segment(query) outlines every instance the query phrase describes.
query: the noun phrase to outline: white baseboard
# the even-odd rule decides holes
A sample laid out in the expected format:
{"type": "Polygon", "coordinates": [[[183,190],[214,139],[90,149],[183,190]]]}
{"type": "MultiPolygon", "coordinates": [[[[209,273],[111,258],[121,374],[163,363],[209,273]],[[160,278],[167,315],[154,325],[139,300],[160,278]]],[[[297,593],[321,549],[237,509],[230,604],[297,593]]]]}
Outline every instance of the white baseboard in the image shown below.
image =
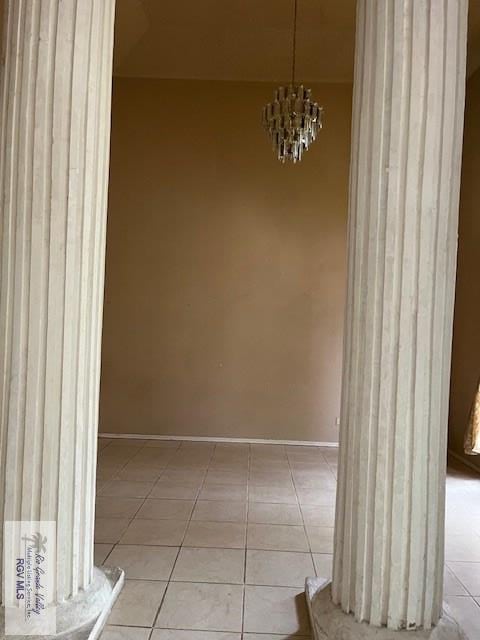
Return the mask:
{"type": "Polygon", "coordinates": [[[244,438],[208,437],[163,435],[141,434],[127,434],[99,433],[99,438],[122,439],[153,440],[167,440],[184,441],[201,442],[224,443],[268,444],[275,445],[308,446],[337,448],[339,443],[333,442],[301,441],[297,440],[282,440],[266,439],[244,438]]]}
{"type": "Polygon", "coordinates": [[[478,473],[480,473],[480,465],[476,465],[472,462],[450,449],[448,449],[448,456],[450,456],[454,459],[460,462],[466,466],[472,469],[478,473]]]}

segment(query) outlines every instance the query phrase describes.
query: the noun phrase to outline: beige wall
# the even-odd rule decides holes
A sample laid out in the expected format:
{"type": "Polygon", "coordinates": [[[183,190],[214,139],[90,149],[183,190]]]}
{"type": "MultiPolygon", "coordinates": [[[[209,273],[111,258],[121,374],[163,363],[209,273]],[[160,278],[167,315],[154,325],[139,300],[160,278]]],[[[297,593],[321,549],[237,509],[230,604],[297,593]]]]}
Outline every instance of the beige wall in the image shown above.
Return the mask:
{"type": "Polygon", "coordinates": [[[114,80],[113,119],[101,397],[101,431],[107,432],[337,441],[340,392],[343,312],[346,274],[346,228],[351,92],[351,85],[333,84],[317,86],[315,96],[325,107],[325,129],[299,166],[283,166],[276,160],[260,124],[261,107],[272,96],[273,84],[118,79],[114,80]]]}
{"type": "MultiPolygon", "coordinates": [[[[450,422],[449,447],[457,453],[463,454],[463,438],[476,387],[480,377],[480,70],[477,70],[467,83],[467,103],[466,108],[461,190],[457,281],[455,311],[450,404],[450,422]]],[[[480,469],[480,456],[463,456],[470,462],[476,464],[480,469]]]]}

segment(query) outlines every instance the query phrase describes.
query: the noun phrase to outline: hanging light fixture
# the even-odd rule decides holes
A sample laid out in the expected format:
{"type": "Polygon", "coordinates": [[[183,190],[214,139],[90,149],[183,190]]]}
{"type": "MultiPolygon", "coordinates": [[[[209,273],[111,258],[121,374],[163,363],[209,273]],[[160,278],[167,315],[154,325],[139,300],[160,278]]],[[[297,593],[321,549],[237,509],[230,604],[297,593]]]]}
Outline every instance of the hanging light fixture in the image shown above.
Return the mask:
{"type": "Polygon", "coordinates": [[[295,163],[301,160],[303,152],[307,150],[315,139],[319,130],[322,126],[322,118],[323,108],[311,100],[311,89],[307,89],[302,85],[295,85],[295,78],[297,18],[297,0],[294,0],[293,32],[292,45],[292,75],[291,84],[287,86],[280,86],[275,92],[273,102],[267,104],[263,110],[263,125],[270,137],[275,151],[279,160],[283,163],[288,160],[295,163]]]}

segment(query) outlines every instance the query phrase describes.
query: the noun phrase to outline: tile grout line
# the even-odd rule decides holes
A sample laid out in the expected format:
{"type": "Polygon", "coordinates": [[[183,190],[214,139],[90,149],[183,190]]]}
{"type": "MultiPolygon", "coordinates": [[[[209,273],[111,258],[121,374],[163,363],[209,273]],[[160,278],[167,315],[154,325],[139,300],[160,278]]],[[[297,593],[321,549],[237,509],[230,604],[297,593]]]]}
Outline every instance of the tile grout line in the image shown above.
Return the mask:
{"type": "MultiPolygon", "coordinates": [[[[310,557],[315,575],[311,577],[316,577],[317,573],[315,561],[313,555],[312,548],[306,525],[303,511],[302,506],[300,502],[294,475],[290,459],[287,451],[287,458],[289,466],[293,481],[294,489],[302,520],[304,532],[308,545],[310,557]]],[[[308,576],[304,577],[307,578],[308,576]]]]}
{"type": "MultiPolygon", "coordinates": [[[[311,558],[315,569],[315,564],[313,557],[314,552],[312,550],[310,540],[307,534],[307,525],[302,507],[307,506],[331,508],[331,505],[320,505],[316,504],[308,505],[300,505],[299,492],[303,487],[298,486],[293,473],[299,471],[302,463],[300,458],[290,457],[288,450],[287,452],[287,461],[290,471],[291,476],[293,476],[293,485],[302,522],[302,527],[306,535],[309,547],[308,553],[311,558]]],[[[262,458],[256,458],[250,451],[253,447],[249,447],[247,485],[246,516],[246,531],[248,531],[248,527],[250,523],[250,512],[254,504],[268,504],[282,506],[287,506],[288,503],[279,503],[271,502],[255,503],[249,499],[251,496],[251,489],[257,485],[252,484],[250,471],[252,466],[252,460],[255,461],[256,467],[261,471],[262,458]]],[[[181,548],[189,548],[184,546],[185,535],[192,520],[195,507],[200,500],[200,493],[202,489],[208,481],[208,473],[212,468],[213,460],[214,456],[211,455],[202,477],[201,485],[197,492],[189,517],[186,528],[171,571],[168,580],[166,580],[167,584],[162,600],[163,601],[168,586],[172,581],[173,570],[177,563],[179,552],[181,548]]],[[[154,488],[166,472],[167,468],[174,469],[179,469],[183,467],[176,467],[173,459],[179,451],[181,447],[181,445],[174,450],[174,451],[166,465],[161,471],[157,479],[151,484],[153,485],[142,499],[142,501],[132,518],[127,518],[129,525],[137,518],[138,512],[142,507],[147,499],[149,499],[154,488]]],[[[245,541],[244,548],[244,578],[243,582],[244,596],[242,604],[242,633],[247,633],[244,629],[245,603],[245,591],[247,584],[246,568],[247,564],[247,555],[248,551],[247,544],[245,541]]],[[[131,458],[125,461],[115,473],[118,474],[136,458],[146,448],[154,450],[156,447],[147,447],[144,441],[133,454],[131,458]]],[[[463,599],[458,602],[464,602],[466,598],[473,599],[476,607],[480,606],[480,602],[467,590],[462,580],[456,576],[455,572],[451,572],[466,591],[466,593],[456,597],[463,599]]],[[[124,546],[118,541],[114,543],[106,543],[112,546],[103,563],[105,564],[113,551],[118,547],[124,546]]],[[[334,466],[324,456],[321,451],[323,457],[330,472],[335,480],[334,466]]],[[[467,560],[451,561],[466,565],[479,564],[479,562],[475,563],[467,560]]],[[[109,449],[111,450],[111,446],[115,441],[106,444],[98,453],[104,452],[109,449]]],[[[147,548],[156,547],[170,547],[176,545],[139,545],[147,548]]],[[[172,519],[155,518],[147,519],[157,521],[160,527],[163,521],[172,519]]],[[[153,632],[153,627],[140,625],[139,628],[150,629],[150,637],[153,632]]],[[[266,585],[254,585],[257,586],[270,586],[292,588],[287,585],[266,585]]],[[[117,478],[114,476],[105,481],[104,484],[111,483],[117,478]]],[[[313,496],[316,490],[321,490],[321,487],[311,487],[313,496]]],[[[306,553],[301,551],[293,551],[286,549],[284,550],[289,553],[306,553]]],[[[264,549],[258,550],[268,552],[274,552],[278,550],[274,549],[264,549]]],[[[223,470],[227,470],[228,466],[225,460],[222,465],[223,470]]],[[[272,466],[269,470],[274,474],[278,468],[272,466]]],[[[177,498],[157,498],[166,500],[182,500],[177,498]]],[[[315,466],[308,461],[309,467],[307,468],[314,470],[315,466]]],[[[278,526],[278,523],[267,523],[265,525],[278,526]]],[[[139,625],[126,625],[118,625],[118,626],[135,627],[139,625]]],[[[272,486],[272,489],[277,488],[270,485],[266,484],[258,486],[272,486]]],[[[222,582],[220,583],[207,583],[210,584],[229,584],[222,582]]],[[[283,526],[299,526],[295,525],[283,524],[283,526]]],[[[220,523],[217,521],[206,521],[207,522],[220,523]]],[[[185,471],[188,472],[189,467],[185,467],[185,471]]],[[[125,496],[115,496],[122,499],[125,496]]],[[[219,502],[216,500],[208,500],[212,502],[219,502]]],[[[215,547],[200,547],[207,549],[215,547]]],[[[329,553],[322,553],[325,555],[332,555],[329,553]]],[[[158,616],[161,604],[156,615],[158,616]]],[[[220,482],[211,484],[223,484],[220,482]]],[[[251,523],[254,524],[264,524],[262,523],[251,523]]],[[[152,582],[159,582],[153,579],[152,582]]],[[[221,547],[224,549],[231,547],[221,547]]],[[[234,471],[237,471],[236,465],[234,471]]],[[[102,496],[106,498],[111,496],[102,496]]],[[[327,529],[332,527],[323,527],[327,529]]],[[[191,582],[189,581],[180,581],[183,582],[191,582]]],[[[163,448],[159,447],[160,451],[163,448]]],[[[310,489],[310,487],[305,488],[310,489]]],[[[151,498],[153,500],[157,499],[151,498]]],[[[115,518],[110,519],[115,520],[115,518]]]]}
{"type": "MultiPolygon", "coordinates": [[[[245,633],[244,628],[245,602],[245,591],[247,584],[246,567],[248,550],[246,537],[248,528],[251,504],[250,497],[250,490],[252,486],[267,487],[273,490],[285,488],[267,484],[253,485],[251,478],[252,461],[253,457],[249,446],[249,451],[247,467],[246,496],[246,514],[244,543],[243,547],[244,555],[243,598],[242,603],[242,629],[241,633],[245,633]]],[[[172,567],[169,578],[166,580],[167,584],[162,600],[156,614],[154,624],[156,624],[167,590],[172,581],[173,572],[176,566],[181,548],[186,548],[184,542],[189,526],[192,521],[195,508],[201,499],[201,493],[206,484],[208,484],[208,474],[212,467],[212,462],[215,457],[215,447],[205,468],[200,487],[197,491],[195,499],[192,506],[182,540],[172,567]]],[[[292,476],[292,467],[286,450],[283,464],[287,463],[289,470],[289,476],[295,492],[296,499],[296,503],[272,502],[261,502],[256,504],[269,504],[279,506],[286,506],[295,504],[299,510],[302,517],[303,527],[305,532],[305,523],[299,502],[295,483],[292,476]]],[[[150,497],[154,488],[158,483],[160,479],[166,472],[168,468],[172,469],[181,467],[175,467],[173,463],[174,454],[179,452],[180,446],[175,452],[166,465],[159,476],[143,499],[132,518],[129,519],[129,527],[132,521],[136,519],[141,508],[150,497]]],[[[122,469],[130,463],[145,447],[145,442],[123,466],[122,469]]],[[[256,586],[277,587],[292,588],[292,585],[273,585],[265,584],[256,586]]],[[[171,520],[171,518],[147,518],[147,520],[158,521],[159,525],[163,520],[171,520]]],[[[117,546],[121,546],[120,541],[114,544],[104,563],[117,546]]],[[[150,498],[153,500],[182,500],[177,498],[150,498]]],[[[174,545],[134,545],[137,546],[154,547],[159,546],[176,546],[174,545]]],[[[289,549],[285,549],[286,552],[295,553],[306,553],[303,551],[293,551],[289,549]]],[[[260,551],[273,552],[277,551],[277,549],[259,549],[260,551]]],[[[215,502],[222,502],[222,500],[212,500],[205,497],[204,501],[215,502]]],[[[196,584],[195,581],[177,581],[196,584]]],[[[214,583],[206,583],[208,584],[229,584],[224,582],[214,583]]],[[[271,473],[275,473],[276,469],[271,469],[271,473]]],[[[150,627],[152,634],[155,627],[150,627]]],[[[261,457],[256,461],[261,463],[261,457]]],[[[234,501],[242,504],[244,501],[234,501]]],[[[218,523],[221,521],[210,521],[214,523],[218,523]]],[[[267,523],[271,526],[276,526],[275,524],[267,523]]],[[[230,547],[220,547],[227,550],[230,547]]],[[[286,524],[285,526],[299,526],[286,524]]],[[[210,522],[200,520],[197,522],[210,522]]],[[[222,485],[222,483],[210,483],[222,485]]],[[[224,463],[226,469],[228,464],[224,463]]],[[[207,549],[212,547],[202,547],[207,549]]],[[[110,482],[115,479],[113,477],[110,482]]],[[[311,558],[311,550],[309,554],[311,558]]],[[[238,550],[238,548],[232,548],[238,550]]]]}
{"type": "Polygon", "coordinates": [[[244,553],[243,589],[242,605],[241,626],[241,637],[243,638],[245,631],[245,621],[246,599],[247,566],[248,544],[249,517],[250,507],[250,484],[251,462],[251,444],[248,444],[248,451],[247,474],[246,518],[245,533],[244,546],[245,544],[244,553]]]}
{"type": "MultiPolygon", "coordinates": [[[[104,566],[106,561],[108,560],[114,550],[120,543],[121,538],[125,534],[131,523],[135,519],[136,515],[143,505],[148,497],[149,493],[147,494],[138,508],[132,518],[129,519],[129,523],[126,529],[121,535],[120,539],[115,543],[114,543],[112,548],[103,561],[101,566],[104,566]]],[[[120,471],[125,468],[128,464],[137,454],[141,449],[145,447],[145,442],[134,455],[127,462],[124,466],[120,471]]],[[[109,497],[107,496],[98,496],[101,497],[109,497]]],[[[124,577],[127,579],[127,576],[124,577]]],[[[98,461],[97,464],[98,466],[98,461]]]]}
{"type": "MultiPolygon", "coordinates": [[[[180,554],[190,525],[195,507],[197,503],[202,489],[204,485],[211,459],[212,459],[216,446],[214,446],[209,461],[205,470],[200,488],[198,489],[190,515],[183,533],[182,539],[178,547],[178,549],[167,583],[165,590],[153,621],[152,629],[151,636],[155,628],[163,605],[169,588],[172,581],[172,577],[180,554]]],[[[177,450],[181,449],[184,443],[183,441],[177,450]]]]}
{"type": "MultiPolygon", "coordinates": [[[[133,517],[133,518],[128,518],[129,522],[127,526],[121,535],[118,541],[113,544],[112,548],[109,552],[104,560],[103,559],[102,566],[103,566],[119,543],[121,538],[125,533],[141,507],[146,499],[146,496],[142,504],[138,508],[133,517]]],[[[120,472],[124,469],[133,458],[145,445],[145,443],[139,447],[138,451],[135,452],[132,457],[128,459],[126,463],[121,467],[120,472]]],[[[97,460],[96,471],[98,471],[98,465],[99,463],[97,455],[97,460]]],[[[96,503],[95,506],[95,520],[97,516],[96,509],[96,503]]],[[[113,497],[111,496],[95,496],[98,497],[113,497]]],[[[115,479],[110,479],[110,483],[115,479]]],[[[109,445],[106,445],[106,449],[109,445]]],[[[111,445],[113,443],[108,443],[111,445]]],[[[94,542],[95,545],[95,539],[94,542]]]]}

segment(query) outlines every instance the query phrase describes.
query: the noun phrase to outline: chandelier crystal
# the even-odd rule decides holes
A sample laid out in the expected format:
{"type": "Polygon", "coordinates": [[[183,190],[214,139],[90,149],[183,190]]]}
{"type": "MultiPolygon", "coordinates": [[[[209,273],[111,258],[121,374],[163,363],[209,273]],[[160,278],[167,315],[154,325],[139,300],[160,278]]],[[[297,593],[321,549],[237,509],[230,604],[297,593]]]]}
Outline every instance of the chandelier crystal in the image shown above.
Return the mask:
{"type": "Polygon", "coordinates": [[[267,104],[263,110],[263,125],[270,137],[278,158],[283,163],[288,160],[295,163],[302,159],[303,152],[307,150],[315,139],[319,130],[322,126],[322,108],[315,102],[311,101],[311,90],[301,85],[280,86],[276,91],[273,102],[267,104]]]}
{"type": "Polygon", "coordinates": [[[296,45],[297,19],[297,0],[294,0],[293,32],[292,45],[292,78],[289,86],[280,86],[275,92],[273,102],[267,104],[263,110],[263,126],[272,141],[273,148],[282,164],[288,161],[295,163],[301,160],[303,154],[315,140],[318,132],[322,127],[322,120],[323,108],[311,99],[311,90],[295,83],[296,45]]]}

